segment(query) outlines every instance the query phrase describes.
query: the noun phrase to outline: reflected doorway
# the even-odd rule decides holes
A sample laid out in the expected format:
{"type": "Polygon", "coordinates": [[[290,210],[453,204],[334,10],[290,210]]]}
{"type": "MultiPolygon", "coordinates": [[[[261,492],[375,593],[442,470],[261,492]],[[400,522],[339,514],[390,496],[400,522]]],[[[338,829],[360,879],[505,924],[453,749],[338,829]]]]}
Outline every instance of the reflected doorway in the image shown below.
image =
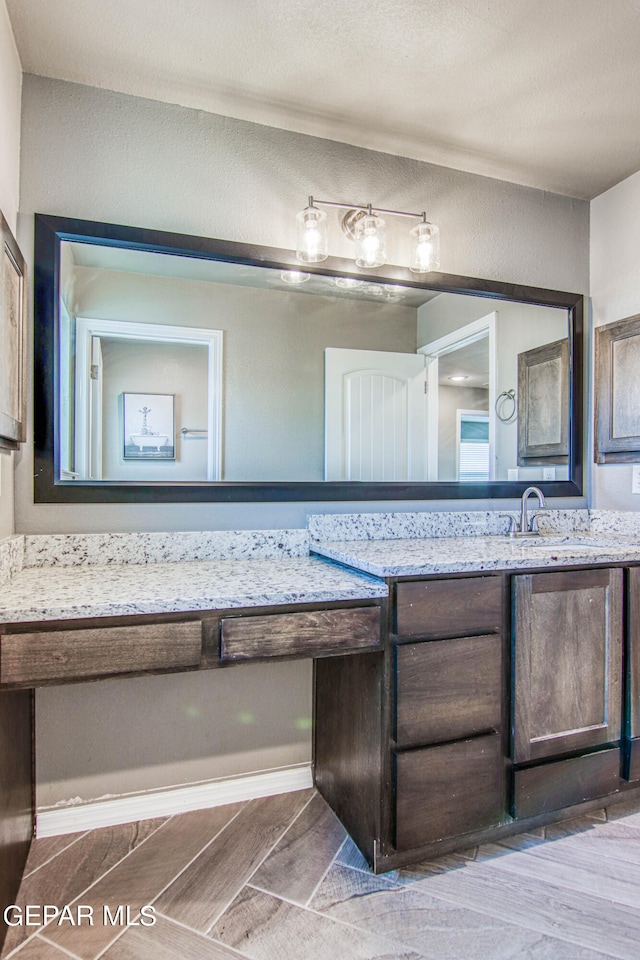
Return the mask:
{"type": "Polygon", "coordinates": [[[222,331],[77,317],[75,325],[75,426],[73,480],[129,480],[134,482],[152,480],[220,480],[222,472],[221,454],[222,448],[222,331]],[[126,436],[125,400],[127,396],[155,397],[155,402],[148,401],[142,425],[132,438],[126,436]],[[144,445],[140,439],[141,432],[158,442],[144,445]],[[138,456],[127,455],[132,443],[138,448],[138,456]],[[170,404],[171,416],[163,408],[170,404]]]}
{"type": "Polygon", "coordinates": [[[419,348],[418,353],[425,356],[427,364],[429,407],[429,435],[428,468],[430,480],[472,482],[491,480],[495,478],[495,417],[491,414],[495,406],[497,374],[496,341],[497,312],[493,312],[419,348]],[[461,463],[461,450],[478,458],[473,469],[470,462],[461,463]],[[468,436],[466,440],[461,439],[463,431],[468,436]],[[469,442],[475,446],[472,451],[468,447],[469,442]]]}

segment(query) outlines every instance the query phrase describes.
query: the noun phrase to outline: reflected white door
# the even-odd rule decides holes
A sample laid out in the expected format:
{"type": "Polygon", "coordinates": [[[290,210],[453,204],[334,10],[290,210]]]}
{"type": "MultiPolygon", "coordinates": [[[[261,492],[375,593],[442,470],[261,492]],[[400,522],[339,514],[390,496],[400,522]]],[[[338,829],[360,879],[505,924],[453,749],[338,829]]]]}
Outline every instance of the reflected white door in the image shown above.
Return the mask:
{"type": "Polygon", "coordinates": [[[425,358],[415,354],[327,348],[325,352],[325,479],[363,481],[421,481],[427,479],[427,404],[425,358]]]}

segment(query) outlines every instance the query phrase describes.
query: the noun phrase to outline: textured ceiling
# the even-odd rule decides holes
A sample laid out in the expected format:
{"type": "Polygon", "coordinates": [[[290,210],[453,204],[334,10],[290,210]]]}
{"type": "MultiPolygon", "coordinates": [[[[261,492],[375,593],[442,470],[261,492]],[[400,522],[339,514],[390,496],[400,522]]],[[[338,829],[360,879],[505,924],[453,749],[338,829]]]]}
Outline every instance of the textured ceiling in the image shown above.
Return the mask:
{"type": "Polygon", "coordinates": [[[42,0],[6,0],[24,71],[174,103],[444,165],[578,197],[591,198],[640,168],[640,0],[349,0],[42,0]]]}

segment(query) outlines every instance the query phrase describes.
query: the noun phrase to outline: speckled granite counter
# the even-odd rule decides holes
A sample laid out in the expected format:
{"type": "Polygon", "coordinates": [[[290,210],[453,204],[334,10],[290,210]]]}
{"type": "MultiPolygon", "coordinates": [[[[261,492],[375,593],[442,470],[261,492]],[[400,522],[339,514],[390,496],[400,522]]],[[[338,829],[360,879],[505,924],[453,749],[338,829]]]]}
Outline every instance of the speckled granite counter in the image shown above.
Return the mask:
{"type": "Polygon", "coordinates": [[[56,537],[26,538],[22,565],[0,589],[0,622],[20,622],[145,614],[363,599],[387,596],[386,585],[364,574],[356,573],[329,561],[308,557],[308,544],[305,531],[270,531],[215,534],[93,535],[66,538],[56,537]]]}
{"type": "Polygon", "coordinates": [[[640,513],[576,510],[547,510],[539,514],[543,540],[509,540],[507,513],[498,511],[400,513],[312,516],[309,520],[309,531],[297,530],[15,536],[0,543],[0,622],[24,622],[367,599],[387,596],[387,586],[374,577],[412,576],[493,570],[513,570],[640,561],[640,513]]]}
{"type": "Polygon", "coordinates": [[[540,538],[511,539],[506,535],[508,521],[506,512],[330,515],[311,517],[309,522],[313,552],[379,577],[414,576],[498,570],[516,570],[640,561],[640,517],[636,514],[626,515],[611,511],[593,511],[592,517],[587,510],[564,511],[547,510],[538,514],[540,528],[544,535],[540,538]]]}
{"type": "Polygon", "coordinates": [[[581,544],[578,536],[542,538],[541,542],[529,541],[525,544],[502,537],[454,537],[446,538],[327,542],[315,544],[313,548],[316,553],[379,577],[411,576],[492,570],[517,570],[538,568],[640,561],[640,538],[634,543],[611,538],[586,535],[581,544]]]}

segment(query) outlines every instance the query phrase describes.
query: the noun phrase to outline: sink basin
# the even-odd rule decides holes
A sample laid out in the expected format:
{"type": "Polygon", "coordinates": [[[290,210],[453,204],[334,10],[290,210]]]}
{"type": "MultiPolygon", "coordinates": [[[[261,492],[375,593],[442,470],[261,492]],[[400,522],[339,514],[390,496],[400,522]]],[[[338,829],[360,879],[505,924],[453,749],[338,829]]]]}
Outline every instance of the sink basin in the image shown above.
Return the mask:
{"type": "Polygon", "coordinates": [[[502,537],[501,540],[510,544],[531,549],[536,548],[543,550],[573,550],[577,548],[591,549],[595,547],[603,547],[615,545],[613,541],[604,538],[587,535],[541,535],[537,537],[502,537]]]}

